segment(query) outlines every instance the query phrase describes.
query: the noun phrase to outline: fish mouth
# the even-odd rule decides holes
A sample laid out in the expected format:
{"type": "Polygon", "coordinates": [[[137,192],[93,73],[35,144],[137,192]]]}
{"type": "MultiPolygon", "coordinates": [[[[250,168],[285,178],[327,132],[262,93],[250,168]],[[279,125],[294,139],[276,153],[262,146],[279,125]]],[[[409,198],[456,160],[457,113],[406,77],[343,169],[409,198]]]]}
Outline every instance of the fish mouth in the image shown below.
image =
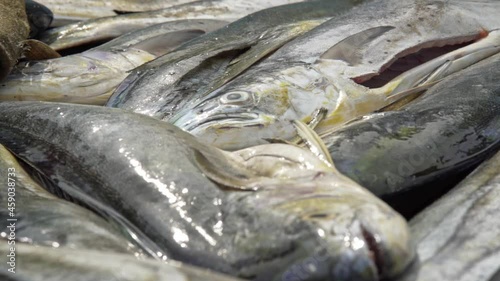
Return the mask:
{"type": "Polygon", "coordinates": [[[370,231],[361,223],[361,234],[367,246],[367,250],[368,250],[370,254],[370,258],[374,264],[377,270],[377,274],[379,277],[383,277],[387,274],[384,269],[385,264],[382,253],[383,251],[380,246],[377,238],[375,234],[370,231]]]}
{"type": "Polygon", "coordinates": [[[201,115],[195,116],[187,114],[176,120],[173,124],[178,127],[188,132],[200,131],[205,130],[208,128],[216,128],[220,129],[249,127],[258,126],[265,126],[268,122],[259,113],[245,112],[231,112],[229,113],[219,113],[206,116],[201,115]]]}

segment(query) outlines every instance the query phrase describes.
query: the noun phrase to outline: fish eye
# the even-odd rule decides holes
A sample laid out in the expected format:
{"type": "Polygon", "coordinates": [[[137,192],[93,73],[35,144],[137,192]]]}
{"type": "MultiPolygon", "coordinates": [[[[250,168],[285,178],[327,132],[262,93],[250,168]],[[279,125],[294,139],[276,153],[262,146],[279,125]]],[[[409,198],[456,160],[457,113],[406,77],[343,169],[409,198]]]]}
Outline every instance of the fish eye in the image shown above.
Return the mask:
{"type": "Polygon", "coordinates": [[[244,103],[248,101],[251,95],[247,92],[241,91],[233,91],[225,94],[220,98],[220,102],[223,104],[234,104],[236,105],[244,103]]]}

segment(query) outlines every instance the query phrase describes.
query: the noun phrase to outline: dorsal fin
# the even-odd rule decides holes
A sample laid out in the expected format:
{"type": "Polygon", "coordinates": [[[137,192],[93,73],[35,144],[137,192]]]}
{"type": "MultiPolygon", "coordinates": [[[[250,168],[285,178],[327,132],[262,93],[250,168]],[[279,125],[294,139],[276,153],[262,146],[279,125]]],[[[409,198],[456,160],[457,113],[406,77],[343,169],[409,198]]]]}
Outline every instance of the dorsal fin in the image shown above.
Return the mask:
{"type": "Polygon", "coordinates": [[[360,50],[359,46],[367,45],[372,41],[385,33],[395,28],[396,27],[390,26],[380,26],[365,30],[350,36],[344,39],[340,42],[336,44],[320,56],[320,59],[335,60],[340,60],[344,61],[350,65],[356,65],[360,63],[362,58],[362,54],[358,52],[360,50]]]}

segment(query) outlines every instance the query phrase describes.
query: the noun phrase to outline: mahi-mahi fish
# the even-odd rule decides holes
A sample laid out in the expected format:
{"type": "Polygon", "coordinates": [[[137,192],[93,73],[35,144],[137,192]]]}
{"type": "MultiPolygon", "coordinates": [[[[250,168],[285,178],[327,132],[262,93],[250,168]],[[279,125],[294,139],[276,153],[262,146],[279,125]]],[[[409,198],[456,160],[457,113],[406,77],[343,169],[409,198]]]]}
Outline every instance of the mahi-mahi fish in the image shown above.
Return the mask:
{"type": "Polygon", "coordinates": [[[498,80],[500,73],[500,53],[455,74],[448,77],[430,89],[422,96],[399,110],[388,111],[364,116],[361,120],[354,122],[332,132],[326,133],[321,136],[340,172],[356,181],[374,193],[388,201],[400,212],[403,208],[410,213],[422,208],[424,204],[431,201],[444,192],[445,185],[432,186],[434,182],[453,179],[464,171],[472,168],[500,148],[500,84],[498,80]]]}
{"type": "Polygon", "coordinates": [[[309,151],[293,145],[271,144],[232,153],[202,144],[193,136],[168,123],[146,116],[119,109],[80,105],[36,102],[1,102],[0,107],[0,142],[36,168],[68,195],[98,210],[103,216],[114,219],[139,235],[143,233],[156,244],[158,258],[167,257],[253,280],[375,280],[396,275],[403,270],[413,257],[413,249],[406,223],[403,218],[380,200],[352,181],[336,172],[326,161],[309,151]]]}
{"type": "Polygon", "coordinates": [[[184,42],[225,25],[225,21],[205,19],[206,20],[182,20],[156,25],[125,34],[105,44],[81,53],[53,59],[25,62],[18,64],[10,74],[0,85],[0,101],[13,100],[27,100],[54,101],[100,105],[104,104],[119,83],[126,77],[128,71],[174,49],[184,42]]]}
{"type": "Polygon", "coordinates": [[[422,90],[446,76],[500,51],[500,1],[475,1],[464,0],[456,1],[424,0],[376,0],[359,6],[342,16],[335,17],[285,45],[269,57],[222,87],[202,97],[194,97],[185,107],[168,121],[199,137],[204,141],[226,149],[236,149],[265,142],[265,139],[289,139],[293,137],[294,130],[290,120],[300,120],[307,122],[314,117],[314,113],[323,108],[328,109],[327,117],[315,127],[319,133],[339,126],[359,116],[375,111],[416,90],[422,90]],[[359,83],[367,83],[370,78],[380,74],[398,58],[428,48],[462,43],[459,48],[405,71],[382,86],[370,88],[359,83]]]}
{"type": "Polygon", "coordinates": [[[123,108],[165,120],[182,108],[192,97],[219,87],[239,74],[256,62],[277,49],[287,42],[315,27],[332,17],[342,13],[363,1],[360,0],[347,0],[331,1],[327,0],[296,3],[275,7],[256,12],[232,23],[225,27],[211,33],[203,35],[188,42],[172,52],[133,70],[129,76],[123,81],[108,102],[106,106],[123,108]]]}
{"type": "Polygon", "coordinates": [[[12,246],[6,241],[0,238],[0,255],[7,258],[0,268],[0,279],[11,281],[88,281],[92,280],[99,281],[225,281],[243,281],[238,279],[173,261],[164,263],[153,260],[138,260],[128,255],[87,249],[77,251],[63,248],[58,249],[45,247],[37,247],[21,243],[12,246]]]}
{"type": "Polygon", "coordinates": [[[24,0],[0,0],[0,81],[8,75],[16,63],[21,54],[22,50],[19,43],[28,38],[29,32],[29,25],[25,9],[24,0]]]}
{"type": "Polygon", "coordinates": [[[0,180],[5,186],[0,189],[0,202],[5,207],[0,209],[0,219],[5,222],[0,229],[0,237],[14,241],[12,244],[19,243],[26,243],[40,246],[53,247],[57,248],[62,247],[70,249],[90,249],[127,254],[141,258],[145,256],[139,248],[131,243],[116,227],[90,211],[76,204],[58,198],[50,193],[35,182],[9,151],[0,145],[0,180]],[[15,225],[15,232],[10,226],[15,225]]]}
{"type": "Polygon", "coordinates": [[[203,1],[197,1],[158,10],[145,12],[121,14],[116,16],[106,17],[83,21],[51,29],[41,35],[40,40],[48,44],[56,50],[60,50],[99,41],[103,41],[112,39],[127,32],[152,25],[175,20],[186,19],[215,19],[229,21],[233,21],[256,11],[275,6],[302,1],[303,0],[259,0],[255,1],[237,0],[205,0],[203,1]]]}
{"type": "Polygon", "coordinates": [[[500,219],[498,215],[500,211],[500,152],[492,158],[485,162],[457,186],[410,221],[411,228],[415,238],[419,258],[405,275],[399,281],[425,281],[429,280],[458,281],[495,281],[500,279],[500,219]]]}

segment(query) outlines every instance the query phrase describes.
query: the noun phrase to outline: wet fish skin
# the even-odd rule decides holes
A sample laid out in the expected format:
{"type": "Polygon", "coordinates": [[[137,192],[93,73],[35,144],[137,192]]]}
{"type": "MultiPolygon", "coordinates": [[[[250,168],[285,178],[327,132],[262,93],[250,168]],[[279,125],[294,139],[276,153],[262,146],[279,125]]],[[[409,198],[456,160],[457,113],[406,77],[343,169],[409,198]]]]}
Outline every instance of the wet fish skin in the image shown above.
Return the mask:
{"type": "Polygon", "coordinates": [[[335,17],[283,46],[273,54],[222,87],[191,103],[168,121],[210,143],[224,149],[234,149],[264,143],[266,139],[290,139],[295,135],[290,120],[301,120],[307,123],[318,109],[327,108],[328,116],[314,129],[320,133],[340,126],[348,121],[377,110],[392,102],[393,95],[423,85],[431,85],[430,81],[436,81],[478,60],[499,52],[499,34],[500,20],[496,15],[500,8],[500,2],[492,1],[465,1],[406,1],[376,0],[360,5],[341,16],[335,17]],[[476,43],[444,55],[401,74],[383,87],[371,89],[357,83],[376,75],[397,57],[417,49],[447,42],[451,43],[480,39],[476,43]],[[440,13],[439,19],[435,18],[436,13],[440,13]],[[489,9],[482,9],[484,3],[489,9]]]}
{"type": "Polygon", "coordinates": [[[497,280],[500,268],[499,235],[496,230],[500,228],[500,221],[496,215],[500,208],[500,153],[496,153],[492,158],[484,162],[457,186],[412,219],[410,223],[419,254],[419,260],[403,277],[397,280],[403,281],[432,280],[466,280],[489,281],[497,280]]]}
{"type": "MultiPolygon", "coordinates": [[[[433,194],[431,183],[441,178],[452,178],[464,170],[472,168],[500,148],[500,85],[497,78],[500,73],[500,55],[495,55],[444,80],[430,89],[425,95],[398,111],[392,111],[369,115],[365,118],[322,136],[339,171],[353,179],[377,195],[387,198],[408,192],[422,195],[433,194]]],[[[414,202],[409,205],[419,204],[414,202]]]]}
{"type": "Polygon", "coordinates": [[[106,17],[88,20],[52,29],[41,35],[40,40],[48,44],[57,51],[98,41],[109,40],[128,32],[155,24],[176,20],[185,19],[214,19],[232,21],[255,11],[274,6],[289,3],[297,2],[302,0],[281,0],[277,1],[265,0],[254,1],[250,2],[246,1],[220,0],[205,0],[203,1],[197,1],[154,11],[135,13],[123,14],[111,17],[106,17]]]}
{"type": "Polygon", "coordinates": [[[0,80],[3,80],[10,72],[16,63],[21,54],[22,49],[18,46],[22,41],[28,38],[29,30],[29,26],[27,16],[26,14],[24,1],[20,0],[2,0],[0,3],[0,27],[1,25],[0,34],[0,80]]]}
{"type": "Polygon", "coordinates": [[[180,44],[204,33],[209,32],[226,24],[223,20],[184,20],[156,25],[123,35],[105,44],[84,52],[59,58],[45,60],[24,62],[16,66],[12,72],[0,86],[0,100],[41,100],[101,105],[105,103],[117,85],[127,76],[126,72],[175,48],[180,44]]]}
{"type": "MultiPolygon", "coordinates": [[[[3,183],[14,183],[13,191],[6,188],[0,189],[0,201],[4,206],[8,206],[9,190],[13,195],[15,206],[14,217],[10,216],[10,212],[7,207],[0,209],[0,218],[4,221],[15,218],[16,222],[15,243],[28,243],[32,245],[58,248],[62,247],[70,249],[90,249],[127,254],[139,258],[145,258],[144,253],[124,237],[121,232],[97,215],[73,203],[58,198],[51,194],[31,179],[29,175],[9,151],[0,145],[0,178],[3,183]]],[[[0,232],[5,233],[11,233],[5,224],[0,232]]]]}
{"type": "Polygon", "coordinates": [[[45,6],[37,2],[30,0],[25,0],[26,10],[30,27],[30,31],[29,38],[36,38],[39,34],[48,29],[51,24],[54,17],[52,11],[45,6]]]}
{"type": "Polygon", "coordinates": [[[55,181],[66,193],[86,203],[87,199],[80,191],[113,208],[147,234],[158,246],[160,253],[171,258],[253,280],[281,280],[286,277],[303,276],[302,280],[326,280],[343,277],[361,280],[377,280],[381,276],[392,276],[400,272],[411,260],[414,254],[405,220],[380,200],[347,178],[324,169],[325,164],[314,155],[298,147],[290,146],[284,151],[292,151],[290,159],[270,148],[259,150],[230,153],[202,144],[189,134],[167,123],[145,116],[118,109],[66,104],[27,102],[2,102],[0,106],[0,142],[55,181]],[[243,185],[230,188],[221,188],[207,178],[207,168],[229,183],[244,183],[251,190],[242,190],[243,185]],[[262,162],[288,164],[288,168],[273,170],[263,169],[262,162]],[[48,165],[47,159],[58,159],[48,165]],[[315,262],[312,270],[309,264],[311,260],[315,262]]]}
{"type": "Polygon", "coordinates": [[[203,94],[219,87],[235,77],[256,62],[277,49],[282,45],[325,21],[330,17],[337,15],[362,2],[358,0],[344,0],[340,1],[313,1],[296,3],[265,9],[246,16],[212,33],[203,35],[183,45],[173,52],[156,59],[132,71],[130,75],[123,81],[108,102],[106,106],[123,108],[158,118],[166,121],[188,102],[203,94]]]}
{"type": "MultiPolygon", "coordinates": [[[[122,254],[92,250],[80,250],[58,249],[42,247],[36,247],[19,242],[16,246],[16,263],[15,274],[8,271],[9,265],[1,265],[0,270],[0,276],[1,280],[20,281],[30,280],[35,281],[56,281],[73,280],[77,281],[100,280],[127,281],[183,281],[187,280],[196,281],[236,281],[240,280],[177,262],[171,261],[164,263],[152,260],[137,260],[130,256],[122,254]]],[[[6,256],[10,254],[9,247],[4,239],[0,239],[0,253],[6,256]]]]}

